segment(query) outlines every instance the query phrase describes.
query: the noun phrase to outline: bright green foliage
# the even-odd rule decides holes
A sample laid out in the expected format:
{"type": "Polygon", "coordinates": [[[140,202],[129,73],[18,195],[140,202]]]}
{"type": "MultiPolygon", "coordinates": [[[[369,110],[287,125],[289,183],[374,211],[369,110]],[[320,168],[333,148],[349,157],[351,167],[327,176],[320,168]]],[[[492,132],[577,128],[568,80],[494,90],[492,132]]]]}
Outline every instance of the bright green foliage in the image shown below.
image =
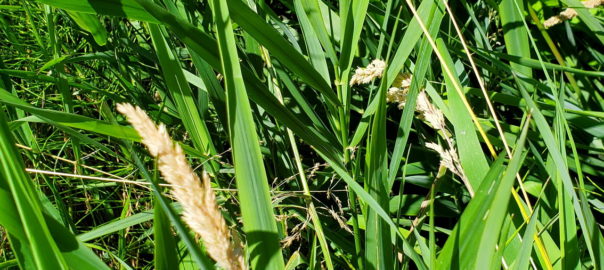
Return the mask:
{"type": "Polygon", "coordinates": [[[580,0],[395,1],[345,0],[84,0],[0,1],[0,269],[215,269],[215,264],[206,251],[212,243],[197,238],[179,216],[183,209],[173,199],[158,173],[156,163],[140,145],[140,137],[115,110],[116,103],[129,102],[142,108],[183,147],[193,169],[208,172],[225,220],[233,235],[243,243],[245,260],[251,269],[598,269],[604,268],[603,212],[604,130],[604,68],[602,11],[584,9],[580,0]],[[379,59],[386,65],[369,83],[350,85],[356,69],[379,59]],[[577,17],[545,30],[542,23],[569,7],[577,8],[577,17]],[[425,104],[443,114],[444,127],[435,128],[425,104]],[[413,75],[405,87],[400,86],[402,73],[413,75]],[[394,87],[404,88],[397,102],[394,87]]]}

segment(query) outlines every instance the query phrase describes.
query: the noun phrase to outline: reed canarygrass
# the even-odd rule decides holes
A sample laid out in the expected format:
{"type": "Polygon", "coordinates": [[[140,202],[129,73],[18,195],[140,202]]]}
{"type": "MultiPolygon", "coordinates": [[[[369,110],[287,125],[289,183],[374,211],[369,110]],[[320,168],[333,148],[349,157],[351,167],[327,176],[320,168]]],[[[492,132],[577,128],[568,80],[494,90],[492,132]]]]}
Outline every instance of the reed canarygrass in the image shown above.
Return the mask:
{"type": "Polygon", "coordinates": [[[228,270],[247,269],[240,245],[233,237],[217,205],[215,195],[211,189],[209,176],[205,171],[201,180],[188,163],[181,147],[172,141],[164,125],[157,126],[141,108],[126,104],[117,104],[117,110],[125,116],[142,138],[142,143],[146,145],[151,155],[158,159],[158,167],[163,177],[171,186],[171,190],[175,199],[183,205],[183,219],[194,232],[200,236],[204,243],[207,253],[223,268],[228,270]]]}
{"type": "MultiPolygon", "coordinates": [[[[577,16],[578,14],[575,8],[568,8],[558,14],[549,18],[543,22],[543,26],[547,29],[552,27],[565,21],[570,20],[577,16]]],[[[582,3],[585,8],[595,8],[603,4],[604,4],[604,0],[588,0],[583,2],[582,3]]]]}

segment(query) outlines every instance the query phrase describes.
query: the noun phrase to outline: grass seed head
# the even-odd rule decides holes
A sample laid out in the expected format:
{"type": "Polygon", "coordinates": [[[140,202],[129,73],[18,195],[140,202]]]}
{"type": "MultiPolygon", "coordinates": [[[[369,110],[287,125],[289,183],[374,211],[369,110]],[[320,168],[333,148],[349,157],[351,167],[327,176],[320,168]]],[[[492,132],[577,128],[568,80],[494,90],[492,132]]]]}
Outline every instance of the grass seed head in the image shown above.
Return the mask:
{"type": "Polygon", "coordinates": [[[355,73],[351,78],[350,83],[351,86],[357,84],[365,84],[369,83],[376,78],[381,78],[386,66],[385,62],[383,60],[375,59],[365,68],[356,68],[355,73]]]}
{"type": "MultiPolygon", "coordinates": [[[[547,29],[552,27],[565,21],[570,20],[579,15],[578,14],[576,10],[577,9],[572,8],[568,8],[563,11],[557,15],[553,16],[549,18],[543,22],[543,26],[547,29]]],[[[585,8],[595,8],[603,4],[604,4],[604,0],[588,0],[583,2],[582,3],[585,8]]]]}
{"type": "Polygon", "coordinates": [[[182,148],[171,140],[164,125],[156,126],[143,110],[128,104],[118,104],[117,108],[119,112],[126,116],[128,120],[141,136],[143,144],[147,146],[151,155],[158,159],[158,167],[165,180],[170,184],[174,197],[183,205],[183,219],[193,231],[203,239],[207,253],[223,268],[229,270],[246,269],[246,265],[238,242],[234,241],[216,202],[215,194],[211,188],[209,175],[204,173],[202,182],[194,172],[187,161],[182,148]]]}

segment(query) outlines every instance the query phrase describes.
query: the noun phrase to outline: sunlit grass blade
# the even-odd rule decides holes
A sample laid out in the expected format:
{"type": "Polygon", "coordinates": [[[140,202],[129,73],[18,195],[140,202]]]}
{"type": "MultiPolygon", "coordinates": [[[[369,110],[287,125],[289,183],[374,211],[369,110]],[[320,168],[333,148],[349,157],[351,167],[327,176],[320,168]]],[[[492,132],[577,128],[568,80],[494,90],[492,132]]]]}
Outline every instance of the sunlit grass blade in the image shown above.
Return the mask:
{"type": "Polygon", "coordinates": [[[501,262],[496,253],[496,247],[505,218],[511,195],[509,191],[514,185],[515,176],[526,156],[524,146],[529,124],[525,123],[523,130],[516,143],[513,156],[505,171],[503,167],[504,155],[500,155],[482,181],[475,195],[469,203],[442,250],[438,258],[437,269],[473,269],[479,267],[497,267],[501,262]]]}
{"type": "MultiPolygon", "coordinates": [[[[527,31],[522,23],[523,17],[524,15],[519,12],[524,9],[524,0],[519,1],[511,0],[503,0],[499,5],[499,9],[504,35],[504,39],[506,43],[506,47],[508,54],[523,57],[530,58],[530,50],[527,31]]],[[[512,64],[512,68],[524,76],[531,77],[532,71],[529,67],[512,64]]]]}
{"type": "Polygon", "coordinates": [[[284,262],[279,242],[279,237],[269,193],[268,182],[261,154],[255,127],[238,57],[229,11],[225,0],[215,0],[211,1],[220,55],[225,83],[230,139],[233,150],[233,159],[244,227],[247,238],[247,244],[250,256],[250,262],[253,268],[274,269],[284,269],[284,262]]]}
{"type": "Polygon", "coordinates": [[[21,267],[26,266],[43,269],[68,269],[66,261],[59,249],[44,218],[42,208],[36,191],[29,177],[25,172],[23,162],[16,151],[10,130],[8,128],[4,112],[0,112],[0,192],[3,193],[2,199],[5,210],[3,216],[0,220],[0,224],[8,228],[8,232],[14,236],[24,248],[15,252],[27,251],[31,253],[19,255],[21,267]]]}
{"type": "MultiPolygon", "coordinates": [[[[454,84],[461,85],[459,78],[462,74],[457,74],[457,77],[453,78],[445,77],[447,87],[449,112],[456,112],[451,114],[449,120],[453,124],[457,148],[461,164],[465,171],[469,181],[474,189],[478,188],[482,180],[488,171],[489,167],[487,160],[483,151],[480,151],[481,147],[478,137],[472,123],[472,118],[465,108],[462,100],[458,93],[454,89],[454,84]]],[[[444,64],[448,66],[450,70],[455,70],[455,66],[451,57],[448,52],[447,47],[442,40],[436,40],[445,61],[444,64]]]]}
{"type": "Polygon", "coordinates": [[[106,30],[99,20],[96,15],[80,13],[78,12],[68,12],[69,16],[83,29],[91,34],[98,45],[103,46],[107,43],[108,34],[106,30]]]}
{"type": "MultiPolygon", "coordinates": [[[[208,129],[206,125],[201,118],[196,99],[194,98],[193,93],[185,77],[183,70],[167,42],[159,26],[151,24],[149,24],[150,33],[156,50],[159,63],[171,96],[174,101],[180,117],[186,129],[190,134],[194,146],[208,156],[212,156],[217,154],[208,129]]],[[[208,167],[209,171],[214,172],[218,170],[218,166],[215,162],[211,161],[208,167]]]]}
{"type": "MultiPolygon", "coordinates": [[[[390,186],[387,181],[388,173],[387,165],[388,159],[386,145],[386,97],[387,85],[383,82],[377,95],[378,99],[378,108],[371,122],[371,127],[367,142],[366,173],[365,188],[381,207],[387,209],[389,205],[389,196],[390,186]]],[[[368,208],[366,212],[365,249],[365,266],[369,269],[377,269],[384,270],[393,268],[393,258],[390,228],[386,221],[381,218],[372,208],[368,208]]]]}

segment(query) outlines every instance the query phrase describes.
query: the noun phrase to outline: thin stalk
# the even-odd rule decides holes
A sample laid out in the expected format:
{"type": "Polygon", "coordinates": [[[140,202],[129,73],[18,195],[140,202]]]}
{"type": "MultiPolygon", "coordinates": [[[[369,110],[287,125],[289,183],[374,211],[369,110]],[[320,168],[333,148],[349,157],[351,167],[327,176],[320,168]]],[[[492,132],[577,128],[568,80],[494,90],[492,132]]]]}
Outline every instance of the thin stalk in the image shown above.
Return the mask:
{"type": "MultiPolygon", "coordinates": [[[[556,45],[551,38],[541,22],[538,17],[534,10],[530,4],[528,4],[527,7],[532,20],[536,25],[539,31],[542,35],[546,43],[550,49],[556,60],[559,64],[563,66],[567,66],[561,54],[556,45]]],[[[580,106],[585,103],[581,94],[581,90],[572,74],[568,72],[563,72],[568,79],[571,85],[575,92],[577,100],[580,106]]]]}
{"type": "MultiPolygon", "coordinates": [[[[334,268],[329,249],[321,223],[315,207],[312,201],[312,196],[308,185],[307,180],[301,159],[293,132],[290,129],[286,128],[288,139],[294,156],[296,167],[303,189],[304,199],[307,204],[308,210],[311,216],[311,219],[313,223],[321,249],[324,255],[325,261],[328,269],[333,270],[334,268]]],[[[281,89],[275,75],[276,73],[271,62],[270,56],[265,47],[260,46],[260,50],[264,61],[270,71],[270,76],[272,80],[275,95],[279,102],[283,104],[283,98],[281,93],[281,89]]]]}
{"type": "MultiPolygon", "coordinates": [[[[496,152],[489,138],[488,138],[477,117],[473,111],[462,90],[460,85],[456,84],[454,78],[455,78],[452,72],[447,65],[442,64],[443,69],[448,77],[453,81],[454,88],[458,93],[464,105],[465,106],[481,136],[485,142],[491,154],[496,156],[496,152]]],[[[433,48],[436,55],[441,63],[445,62],[444,58],[438,50],[436,44],[414,6],[411,0],[406,0],[406,2],[412,12],[428,41],[433,48]]]]}
{"type": "MultiPolygon", "coordinates": [[[[471,55],[465,39],[450,7],[447,0],[443,0],[446,9],[450,16],[451,20],[470,63],[474,74],[478,82],[488,108],[504,146],[507,155],[512,159],[512,153],[499,121],[497,114],[487,92],[485,84],[471,55]]],[[[526,213],[521,200],[518,195],[516,190],[512,188],[512,194],[524,218],[525,222],[528,222],[533,211],[533,209],[524,186],[520,175],[516,172],[516,178],[518,182],[524,198],[524,200],[530,212],[526,213]]],[[[543,243],[536,233],[534,237],[540,252],[547,264],[546,265],[548,269],[552,268],[550,259],[543,246],[543,243]]],[[[490,153],[495,157],[494,153],[490,153]]]]}

